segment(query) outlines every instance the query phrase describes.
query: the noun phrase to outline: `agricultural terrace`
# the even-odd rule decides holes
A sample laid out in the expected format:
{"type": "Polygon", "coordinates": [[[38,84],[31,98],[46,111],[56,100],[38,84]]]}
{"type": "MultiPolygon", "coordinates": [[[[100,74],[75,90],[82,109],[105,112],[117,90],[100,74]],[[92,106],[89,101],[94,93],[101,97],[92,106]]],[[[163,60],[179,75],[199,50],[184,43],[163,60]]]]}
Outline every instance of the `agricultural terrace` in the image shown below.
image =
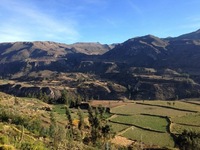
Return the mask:
{"type": "MultiPolygon", "coordinates": [[[[116,137],[124,137],[134,142],[142,143],[150,146],[154,145],[161,147],[169,147],[173,148],[175,143],[172,135],[176,135],[182,133],[183,130],[193,131],[200,132],[200,105],[199,101],[194,100],[186,101],[185,100],[181,101],[160,101],[156,100],[154,101],[128,101],[124,102],[120,101],[103,101],[101,105],[106,107],[110,107],[110,111],[112,116],[108,119],[112,127],[114,132],[116,133],[116,137]]],[[[97,107],[100,103],[99,100],[96,104],[97,107]]],[[[95,101],[93,101],[92,104],[95,105],[95,101]]]]}

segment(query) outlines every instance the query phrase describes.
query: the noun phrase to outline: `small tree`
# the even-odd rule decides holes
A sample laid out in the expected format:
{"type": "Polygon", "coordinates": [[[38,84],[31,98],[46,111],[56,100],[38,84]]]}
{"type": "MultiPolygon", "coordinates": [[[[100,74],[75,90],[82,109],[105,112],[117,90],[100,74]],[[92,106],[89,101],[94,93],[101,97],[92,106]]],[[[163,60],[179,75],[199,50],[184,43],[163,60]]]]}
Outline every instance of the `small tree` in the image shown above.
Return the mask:
{"type": "Polygon", "coordinates": [[[57,126],[55,117],[53,112],[51,112],[50,115],[50,122],[49,133],[50,137],[52,137],[53,138],[55,134],[57,126]]]}
{"type": "Polygon", "coordinates": [[[91,106],[89,104],[88,111],[88,120],[91,126],[92,125],[93,125],[94,116],[93,111],[91,106]]]}
{"type": "Polygon", "coordinates": [[[81,132],[84,126],[84,118],[83,113],[79,107],[78,108],[78,113],[79,119],[78,128],[81,132]]]}
{"type": "Polygon", "coordinates": [[[73,138],[73,133],[74,135],[73,128],[73,123],[70,110],[68,106],[66,106],[66,114],[68,121],[68,126],[67,130],[68,128],[67,133],[68,140],[72,140],[73,138]]]}
{"type": "Polygon", "coordinates": [[[66,115],[69,122],[69,125],[72,126],[73,124],[71,114],[71,112],[68,106],[66,108],[66,115]]]}

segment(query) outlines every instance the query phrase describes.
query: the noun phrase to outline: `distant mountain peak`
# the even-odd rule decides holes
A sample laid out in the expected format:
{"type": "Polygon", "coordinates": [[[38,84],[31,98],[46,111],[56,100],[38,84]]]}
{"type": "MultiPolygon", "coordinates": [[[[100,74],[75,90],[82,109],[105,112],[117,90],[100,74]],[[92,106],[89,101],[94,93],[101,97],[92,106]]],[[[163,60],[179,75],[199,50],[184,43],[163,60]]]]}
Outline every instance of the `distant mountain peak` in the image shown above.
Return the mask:
{"type": "Polygon", "coordinates": [[[124,42],[127,43],[138,43],[138,42],[143,44],[147,44],[158,47],[164,47],[168,45],[167,41],[165,41],[162,39],[160,39],[160,38],[150,34],[147,35],[139,37],[132,38],[124,42]]]}
{"type": "Polygon", "coordinates": [[[200,29],[199,28],[196,32],[195,30],[196,33],[200,33],[200,29]]]}
{"type": "Polygon", "coordinates": [[[159,38],[151,34],[149,34],[142,37],[149,38],[159,38]]]}
{"type": "Polygon", "coordinates": [[[184,40],[182,39],[196,40],[200,40],[200,29],[198,29],[198,30],[190,33],[184,34],[173,39],[184,40]]]}

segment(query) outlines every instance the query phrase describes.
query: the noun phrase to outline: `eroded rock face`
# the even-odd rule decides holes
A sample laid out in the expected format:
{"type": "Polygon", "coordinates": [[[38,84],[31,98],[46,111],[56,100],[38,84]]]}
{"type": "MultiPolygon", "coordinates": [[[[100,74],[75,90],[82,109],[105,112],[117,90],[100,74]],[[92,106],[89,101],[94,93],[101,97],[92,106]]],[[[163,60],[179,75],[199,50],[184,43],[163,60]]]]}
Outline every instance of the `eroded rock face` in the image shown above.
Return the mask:
{"type": "Polygon", "coordinates": [[[139,82],[141,83],[137,84],[137,88],[132,91],[131,94],[131,99],[135,99],[142,100],[140,99],[153,100],[173,100],[187,98],[192,98],[199,97],[200,95],[200,86],[196,84],[193,84],[189,82],[185,81],[175,82],[169,82],[171,81],[164,83],[153,82],[155,83],[147,82],[139,82]]]}
{"type": "Polygon", "coordinates": [[[0,86],[0,91],[10,94],[17,96],[26,97],[30,96],[31,97],[35,97],[39,96],[39,95],[41,92],[46,94],[49,98],[56,99],[60,98],[61,94],[60,91],[55,89],[56,88],[44,87],[39,87],[33,86],[35,87],[31,86],[33,87],[25,86],[20,85],[22,84],[3,84],[1,85],[0,86]]]}
{"type": "Polygon", "coordinates": [[[120,85],[111,83],[93,82],[87,82],[80,84],[77,89],[78,93],[79,93],[85,97],[87,99],[112,99],[110,100],[119,99],[124,99],[126,96],[126,88],[120,85]]]}

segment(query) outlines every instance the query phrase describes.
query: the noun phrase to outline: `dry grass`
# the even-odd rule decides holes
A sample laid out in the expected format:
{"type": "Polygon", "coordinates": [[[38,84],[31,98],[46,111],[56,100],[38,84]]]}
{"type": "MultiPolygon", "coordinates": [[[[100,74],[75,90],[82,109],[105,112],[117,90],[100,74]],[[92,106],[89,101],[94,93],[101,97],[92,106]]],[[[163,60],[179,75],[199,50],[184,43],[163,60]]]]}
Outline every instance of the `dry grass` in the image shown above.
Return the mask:
{"type": "MultiPolygon", "coordinates": [[[[175,108],[188,110],[195,111],[199,111],[200,113],[200,106],[194,104],[186,103],[183,101],[167,101],[156,100],[152,101],[144,101],[144,104],[148,104],[155,105],[165,106],[175,108]]],[[[198,101],[194,101],[197,102],[198,104],[198,101]]]]}
{"type": "Polygon", "coordinates": [[[191,112],[175,110],[171,109],[165,108],[154,106],[143,105],[139,104],[131,103],[127,103],[126,105],[118,107],[112,108],[111,111],[113,113],[119,114],[123,114],[127,115],[125,114],[132,115],[145,113],[144,114],[158,115],[161,116],[171,116],[169,117],[183,116],[187,114],[191,114],[191,112]]]}
{"type": "Polygon", "coordinates": [[[114,100],[113,101],[111,100],[94,100],[89,102],[91,106],[97,107],[101,105],[101,106],[105,107],[114,108],[114,107],[126,105],[128,103],[122,102],[124,101],[116,100],[118,101],[114,100]]]}
{"type": "Polygon", "coordinates": [[[134,141],[121,136],[115,136],[115,138],[111,140],[111,142],[118,145],[127,146],[131,145],[134,141]]]}

